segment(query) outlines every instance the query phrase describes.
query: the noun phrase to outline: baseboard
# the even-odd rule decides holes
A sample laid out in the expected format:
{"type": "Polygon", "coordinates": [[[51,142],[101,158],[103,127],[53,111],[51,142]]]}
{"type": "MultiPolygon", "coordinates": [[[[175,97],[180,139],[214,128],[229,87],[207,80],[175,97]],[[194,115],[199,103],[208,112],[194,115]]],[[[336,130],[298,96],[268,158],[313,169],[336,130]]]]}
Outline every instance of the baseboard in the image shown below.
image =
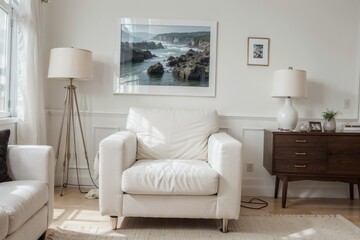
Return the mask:
{"type": "MultiPolygon", "coordinates": [[[[288,188],[287,197],[302,198],[349,198],[349,187],[347,183],[332,182],[306,181],[302,181],[298,182],[288,182],[288,188]]],[[[242,189],[242,196],[259,196],[274,197],[274,185],[265,185],[261,186],[247,185],[243,184],[242,189]]],[[[354,187],[354,197],[355,199],[359,198],[357,187],[354,187]]],[[[280,198],[282,195],[282,188],[280,183],[278,195],[280,198]]]]}
{"type": "MultiPolygon", "coordinates": [[[[288,190],[287,197],[292,198],[349,198],[349,191],[348,184],[344,183],[336,182],[305,181],[304,181],[297,182],[289,182],[288,186],[288,190]]],[[[242,196],[274,197],[274,185],[268,182],[269,184],[256,185],[252,185],[248,183],[264,183],[264,180],[251,180],[247,179],[243,181],[242,190],[242,196]]],[[[95,188],[93,184],[86,171],[82,171],[79,177],[80,184],[86,186],[83,188],[95,188]]],[[[69,187],[77,187],[77,180],[76,176],[69,176],[69,187]]],[[[56,186],[61,186],[61,176],[56,176],[56,186]]],[[[354,187],[354,198],[359,199],[357,187],[354,187]]],[[[282,189],[280,184],[278,197],[281,197],[282,189]]],[[[95,183],[98,187],[98,181],[96,178],[95,183]]]]}

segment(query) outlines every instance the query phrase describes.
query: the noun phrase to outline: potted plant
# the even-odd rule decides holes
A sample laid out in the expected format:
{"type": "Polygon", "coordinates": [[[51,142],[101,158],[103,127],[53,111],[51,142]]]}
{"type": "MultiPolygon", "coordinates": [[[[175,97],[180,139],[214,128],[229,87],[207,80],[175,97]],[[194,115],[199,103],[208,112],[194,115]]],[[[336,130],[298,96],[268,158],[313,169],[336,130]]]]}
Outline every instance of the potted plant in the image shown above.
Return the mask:
{"type": "Polygon", "coordinates": [[[324,119],[323,128],[325,133],[326,132],[335,132],[336,128],[336,124],[335,117],[340,114],[342,114],[339,111],[329,110],[327,107],[326,111],[322,112],[322,116],[324,119]]]}

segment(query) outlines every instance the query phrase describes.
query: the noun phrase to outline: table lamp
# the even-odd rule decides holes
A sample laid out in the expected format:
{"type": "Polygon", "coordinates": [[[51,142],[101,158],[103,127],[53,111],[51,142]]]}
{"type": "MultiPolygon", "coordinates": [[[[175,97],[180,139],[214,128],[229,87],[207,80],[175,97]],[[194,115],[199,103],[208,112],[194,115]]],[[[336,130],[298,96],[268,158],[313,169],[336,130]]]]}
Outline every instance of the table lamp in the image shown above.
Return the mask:
{"type": "Polygon", "coordinates": [[[63,164],[62,174],[61,191],[60,196],[63,196],[63,188],[68,186],[69,163],[71,156],[71,138],[73,138],[73,148],[76,167],[77,180],[79,191],[83,193],[79,179],[79,174],[77,154],[76,150],[75,121],[75,117],[74,110],[76,110],[78,122],[81,134],[85,157],[89,174],[94,185],[96,186],[91,176],[89,168],[89,164],[82,126],[81,121],[76,92],[76,87],[73,83],[74,80],[91,80],[93,76],[93,69],[92,52],[88,50],[73,48],[55,48],[51,50],[49,63],[48,78],[57,79],[68,80],[69,84],[65,87],[66,91],[64,106],[56,154],[56,158],[58,160],[62,135],[64,128],[64,120],[66,120],[65,145],[65,150],[63,164]]]}
{"type": "Polygon", "coordinates": [[[302,70],[295,70],[291,67],[287,68],[289,69],[278,70],[274,72],[273,78],[272,93],[272,97],[281,98],[285,98],[285,103],[283,107],[279,111],[277,115],[277,121],[279,130],[290,131],[295,129],[297,124],[298,119],[298,115],[297,110],[293,107],[292,102],[292,98],[303,98],[307,96],[306,77],[306,71],[302,70]]]}

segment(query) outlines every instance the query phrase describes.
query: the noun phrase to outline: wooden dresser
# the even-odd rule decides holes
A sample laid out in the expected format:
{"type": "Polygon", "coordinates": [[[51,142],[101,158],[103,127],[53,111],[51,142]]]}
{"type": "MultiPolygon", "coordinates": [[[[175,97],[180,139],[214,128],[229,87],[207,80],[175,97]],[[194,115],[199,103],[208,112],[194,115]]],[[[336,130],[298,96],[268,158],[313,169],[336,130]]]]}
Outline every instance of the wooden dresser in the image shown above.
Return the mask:
{"type": "Polygon", "coordinates": [[[357,184],[360,195],[360,133],[347,133],[339,132],[333,133],[311,132],[286,132],[271,130],[264,130],[264,153],[263,164],[269,173],[276,176],[275,192],[274,197],[278,198],[279,181],[282,180],[282,207],[285,208],[288,183],[289,181],[304,180],[339,181],[349,183],[350,199],[354,199],[354,184],[357,184]]]}

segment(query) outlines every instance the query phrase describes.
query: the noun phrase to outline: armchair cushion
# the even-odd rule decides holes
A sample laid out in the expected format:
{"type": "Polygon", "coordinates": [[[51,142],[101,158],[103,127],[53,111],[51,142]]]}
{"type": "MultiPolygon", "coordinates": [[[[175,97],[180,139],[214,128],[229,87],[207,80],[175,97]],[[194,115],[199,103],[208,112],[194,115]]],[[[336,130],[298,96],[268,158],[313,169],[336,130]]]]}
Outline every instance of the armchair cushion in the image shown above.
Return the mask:
{"type": "Polygon", "coordinates": [[[11,179],[8,174],[7,164],[6,162],[7,156],[8,140],[9,142],[10,130],[8,129],[4,129],[6,130],[0,130],[0,182],[11,181],[11,179]]]}
{"type": "Polygon", "coordinates": [[[122,181],[122,190],[127,193],[134,194],[170,195],[212,195],[217,193],[218,185],[218,174],[207,162],[199,160],[138,160],[134,165],[123,172],[122,181]]]}
{"type": "Polygon", "coordinates": [[[41,181],[33,180],[24,180],[20,181],[13,181],[1,183],[0,192],[0,209],[4,210],[9,217],[8,222],[8,235],[14,232],[36,213],[48,202],[49,198],[48,187],[47,183],[41,181]]]}
{"type": "Polygon", "coordinates": [[[207,143],[209,136],[219,130],[218,116],[216,111],[204,110],[186,110],[139,108],[130,108],[126,128],[136,134],[137,140],[137,152],[136,159],[176,159],[199,160],[207,160],[207,143]]]}
{"type": "Polygon", "coordinates": [[[8,217],[5,211],[5,210],[0,208],[0,239],[4,239],[6,237],[8,230],[8,225],[9,225],[8,221],[8,217]]]}

